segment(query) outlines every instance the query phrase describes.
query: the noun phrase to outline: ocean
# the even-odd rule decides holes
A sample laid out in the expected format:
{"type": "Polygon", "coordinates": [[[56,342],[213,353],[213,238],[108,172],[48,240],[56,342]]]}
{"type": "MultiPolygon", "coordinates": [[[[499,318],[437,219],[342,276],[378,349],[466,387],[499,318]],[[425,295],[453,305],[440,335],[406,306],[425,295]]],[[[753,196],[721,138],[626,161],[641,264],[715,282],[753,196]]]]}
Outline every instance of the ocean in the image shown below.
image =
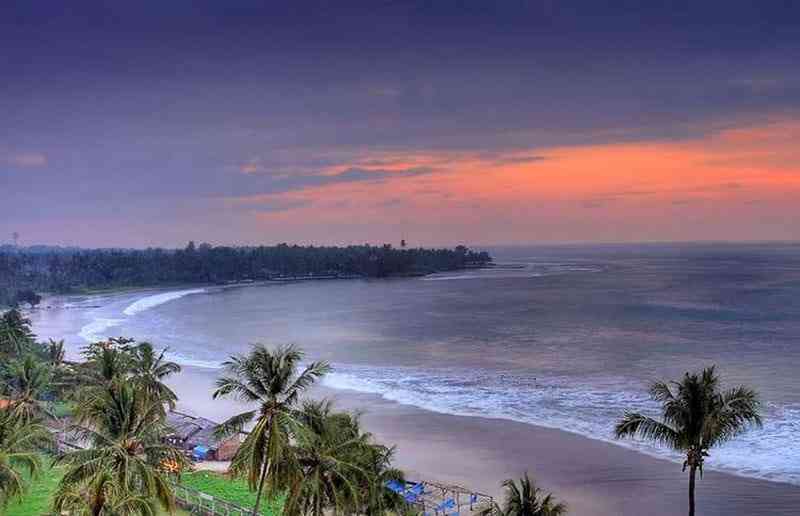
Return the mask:
{"type": "MultiPolygon", "coordinates": [[[[136,292],[66,298],[61,308],[37,310],[31,315],[39,337],[65,338],[72,357],[88,342],[120,334],[169,348],[169,357],[188,366],[215,369],[232,353],[245,353],[251,343],[296,343],[306,350],[309,358],[330,360],[336,370],[324,380],[327,387],[373,393],[386,399],[442,413],[505,419],[559,429],[610,442],[614,422],[628,409],[657,414],[658,406],[647,398],[647,385],[654,380],[678,379],[683,373],[715,364],[727,384],[745,383],[759,390],[765,403],[765,425],[714,451],[706,467],[745,476],[800,484],[800,245],[785,244],[646,244],[630,245],[490,248],[498,267],[405,279],[304,281],[233,288],[215,287],[136,292]]],[[[645,453],[680,461],[680,457],[648,443],[617,442],[645,453]]]]}

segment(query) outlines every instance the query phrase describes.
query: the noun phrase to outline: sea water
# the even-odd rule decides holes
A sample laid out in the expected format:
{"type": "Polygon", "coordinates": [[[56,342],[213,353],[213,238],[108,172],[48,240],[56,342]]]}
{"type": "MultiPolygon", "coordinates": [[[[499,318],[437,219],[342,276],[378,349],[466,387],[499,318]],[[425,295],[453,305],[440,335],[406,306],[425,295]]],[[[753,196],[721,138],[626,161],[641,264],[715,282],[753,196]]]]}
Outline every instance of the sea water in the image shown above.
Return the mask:
{"type": "MultiPolygon", "coordinates": [[[[422,278],[375,280],[311,281],[227,289],[212,287],[70,299],[68,308],[34,313],[35,328],[41,336],[66,337],[72,355],[87,342],[110,336],[125,335],[169,347],[169,357],[192,367],[217,368],[230,354],[246,352],[250,343],[298,343],[313,358],[330,359],[336,370],[324,380],[329,387],[374,393],[385,399],[443,413],[502,418],[560,429],[611,442],[614,422],[628,409],[657,415],[659,407],[647,397],[647,385],[654,380],[679,378],[683,373],[715,364],[728,384],[745,383],[758,389],[765,402],[765,426],[743,435],[713,453],[708,466],[742,475],[800,484],[800,246],[784,244],[733,245],[723,244],[576,246],[492,249],[497,268],[437,274],[422,278]]],[[[642,452],[679,460],[677,455],[646,443],[622,442],[642,452]]]]}

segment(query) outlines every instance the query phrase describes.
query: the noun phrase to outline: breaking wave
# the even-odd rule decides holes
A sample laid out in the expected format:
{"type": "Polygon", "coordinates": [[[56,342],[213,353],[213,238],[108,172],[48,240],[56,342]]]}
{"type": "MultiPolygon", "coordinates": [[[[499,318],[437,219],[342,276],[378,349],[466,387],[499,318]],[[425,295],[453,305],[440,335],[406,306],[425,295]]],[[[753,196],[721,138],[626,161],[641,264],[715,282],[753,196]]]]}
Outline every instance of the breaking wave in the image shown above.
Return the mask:
{"type": "MultiPolygon", "coordinates": [[[[357,366],[337,366],[336,371],[325,377],[324,382],[328,387],[376,394],[387,400],[445,414],[504,419],[562,430],[627,447],[646,454],[679,462],[684,460],[672,451],[639,441],[617,441],[613,439],[613,426],[623,411],[628,409],[658,415],[658,405],[651,401],[641,386],[628,380],[609,378],[592,378],[589,383],[577,385],[574,378],[563,377],[537,378],[518,374],[456,369],[426,370],[407,368],[376,368],[357,366]]],[[[713,452],[707,467],[743,476],[800,484],[800,405],[782,406],[769,404],[763,428],[750,431],[713,452]]]]}
{"type": "Polygon", "coordinates": [[[206,289],[200,288],[168,292],[152,295],[143,298],[136,301],[124,309],[123,313],[128,316],[132,316],[144,311],[160,305],[180,298],[189,295],[194,294],[205,293],[206,289]]]}

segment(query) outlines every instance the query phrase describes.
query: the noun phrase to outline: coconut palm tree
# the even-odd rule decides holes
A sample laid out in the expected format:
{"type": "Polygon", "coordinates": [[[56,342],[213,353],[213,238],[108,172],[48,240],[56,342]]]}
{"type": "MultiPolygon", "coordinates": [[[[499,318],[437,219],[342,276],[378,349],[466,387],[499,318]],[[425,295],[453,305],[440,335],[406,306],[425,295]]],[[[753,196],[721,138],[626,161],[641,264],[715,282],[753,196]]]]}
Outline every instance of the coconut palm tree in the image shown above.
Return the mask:
{"type": "Polygon", "coordinates": [[[515,516],[562,516],[567,514],[567,506],[562,502],[557,502],[551,493],[546,493],[532,482],[527,473],[517,481],[510,479],[505,480],[502,485],[506,492],[503,508],[496,504],[482,511],[484,515],[515,516]]]}
{"type": "Polygon", "coordinates": [[[95,389],[84,398],[76,413],[78,424],[70,428],[80,439],[91,444],[90,448],[69,452],[56,461],[67,465],[67,470],[59,484],[54,503],[54,510],[58,512],[73,509],[80,499],[94,501],[88,504],[95,508],[94,514],[113,513],[113,507],[133,503],[140,505],[143,499],[154,513],[157,504],[167,510],[174,509],[175,504],[166,464],[185,465],[185,459],[179,450],[163,443],[167,430],[164,420],[163,405],[122,378],[116,378],[104,389],[95,389]]]}
{"type": "Polygon", "coordinates": [[[623,438],[636,436],[662,444],[685,454],[683,469],[689,471],[689,516],[695,516],[695,484],[697,471],[702,475],[705,460],[709,455],[710,449],[732,439],[752,426],[761,426],[760,403],[756,392],[744,386],[739,386],[724,390],[720,389],[718,377],[713,366],[697,374],[686,373],[680,382],[656,382],[650,388],[651,397],[662,404],[662,421],[636,412],[627,412],[615,427],[616,438],[623,438]]]}
{"type": "Polygon", "coordinates": [[[330,367],[326,362],[312,362],[298,373],[303,353],[293,345],[281,346],[272,351],[262,345],[255,345],[247,356],[236,355],[224,363],[225,371],[217,381],[213,397],[232,397],[253,404],[258,404],[257,408],[231,417],[220,426],[217,433],[220,438],[238,434],[247,425],[254,424],[231,462],[230,471],[233,475],[247,477],[250,489],[257,491],[253,515],[258,513],[265,486],[271,494],[283,480],[280,475],[275,475],[273,470],[280,461],[289,444],[291,422],[301,394],[329,371],[330,367]]]}
{"type": "Polygon", "coordinates": [[[49,390],[53,374],[49,364],[41,361],[30,353],[21,358],[12,359],[4,366],[3,375],[6,386],[5,390],[11,401],[11,408],[28,422],[46,415],[51,415],[49,404],[42,398],[49,390]]]}
{"type": "Polygon", "coordinates": [[[130,373],[132,381],[142,389],[155,400],[159,400],[168,405],[171,409],[175,407],[178,397],[163,381],[166,377],[180,372],[181,368],[177,363],[166,360],[164,356],[167,350],[163,350],[159,353],[155,351],[151,343],[147,342],[142,342],[137,345],[128,347],[132,359],[130,373]]]}
{"type": "Polygon", "coordinates": [[[64,340],[62,339],[57,341],[51,338],[47,344],[47,359],[53,367],[59,367],[63,364],[65,357],[64,340]]]}
{"type": "Polygon", "coordinates": [[[155,516],[156,512],[152,500],[137,493],[132,493],[122,487],[110,474],[103,473],[94,477],[84,485],[75,485],[58,491],[54,497],[54,505],[72,516],[97,516],[101,515],[122,516],[155,516]]]}
{"type": "Polygon", "coordinates": [[[18,309],[14,308],[6,312],[0,316],[0,354],[22,354],[35,341],[31,329],[31,322],[28,318],[24,317],[18,309]]]}
{"type": "Polygon", "coordinates": [[[2,408],[0,412],[0,508],[6,504],[10,499],[21,494],[24,490],[23,471],[27,471],[29,477],[35,475],[41,468],[39,449],[51,440],[51,435],[44,427],[37,423],[30,422],[9,408],[2,408]]]}
{"type": "Polygon", "coordinates": [[[104,388],[110,384],[114,379],[127,376],[133,367],[131,353],[127,348],[133,339],[112,339],[90,344],[83,349],[82,353],[85,358],[81,372],[83,384],[89,386],[99,386],[104,388]]]}
{"type": "Polygon", "coordinates": [[[362,488],[372,489],[367,473],[359,464],[365,462],[365,454],[370,447],[369,435],[361,432],[357,418],[347,413],[333,413],[330,401],[306,401],[294,421],[300,424],[293,429],[294,444],[283,458],[291,464],[286,469],[292,478],[290,482],[284,511],[286,515],[300,514],[314,516],[321,516],[331,508],[335,514],[357,513],[362,503],[362,488]]]}
{"type": "Polygon", "coordinates": [[[409,506],[400,495],[386,488],[386,483],[393,480],[405,484],[405,476],[403,471],[392,466],[395,448],[373,443],[362,453],[362,460],[358,462],[360,466],[366,473],[366,485],[362,486],[361,491],[362,508],[361,512],[367,516],[376,516],[392,512],[396,514],[402,514],[409,506]]]}

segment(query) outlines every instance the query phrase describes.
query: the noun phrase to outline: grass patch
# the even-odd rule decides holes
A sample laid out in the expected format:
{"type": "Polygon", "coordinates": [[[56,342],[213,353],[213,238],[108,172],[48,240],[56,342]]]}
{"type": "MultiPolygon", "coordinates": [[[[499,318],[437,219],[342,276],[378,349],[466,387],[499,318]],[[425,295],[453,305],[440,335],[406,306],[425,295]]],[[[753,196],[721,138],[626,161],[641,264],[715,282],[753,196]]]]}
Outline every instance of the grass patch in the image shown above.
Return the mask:
{"type": "Polygon", "coordinates": [[[36,516],[49,513],[52,501],[52,496],[63,474],[62,468],[50,468],[51,460],[49,457],[43,457],[43,469],[38,476],[28,482],[28,487],[22,497],[10,500],[3,513],[6,516],[36,516]]]}
{"type": "Polygon", "coordinates": [[[73,415],[76,406],[74,402],[62,401],[57,401],[52,404],[52,411],[54,416],[58,418],[63,418],[68,417],[73,415]]]}
{"type": "MultiPolygon", "coordinates": [[[[30,516],[51,515],[52,498],[64,473],[63,468],[59,467],[51,467],[52,458],[43,456],[43,470],[33,479],[29,481],[28,486],[21,498],[12,499],[4,509],[0,507],[0,513],[4,516],[30,516]]],[[[190,513],[178,508],[171,516],[191,516],[190,513]]],[[[158,516],[168,516],[169,514],[159,508],[158,516]]]]}
{"type": "MultiPolygon", "coordinates": [[[[231,502],[244,507],[253,507],[256,499],[256,493],[250,491],[246,481],[241,479],[232,479],[221,474],[207,471],[195,471],[197,472],[184,473],[181,477],[182,484],[220,499],[231,502]]],[[[279,516],[282,510],[283,498],[272,500],[263,500],[260,512],[265,516],[279,516]]]]}

